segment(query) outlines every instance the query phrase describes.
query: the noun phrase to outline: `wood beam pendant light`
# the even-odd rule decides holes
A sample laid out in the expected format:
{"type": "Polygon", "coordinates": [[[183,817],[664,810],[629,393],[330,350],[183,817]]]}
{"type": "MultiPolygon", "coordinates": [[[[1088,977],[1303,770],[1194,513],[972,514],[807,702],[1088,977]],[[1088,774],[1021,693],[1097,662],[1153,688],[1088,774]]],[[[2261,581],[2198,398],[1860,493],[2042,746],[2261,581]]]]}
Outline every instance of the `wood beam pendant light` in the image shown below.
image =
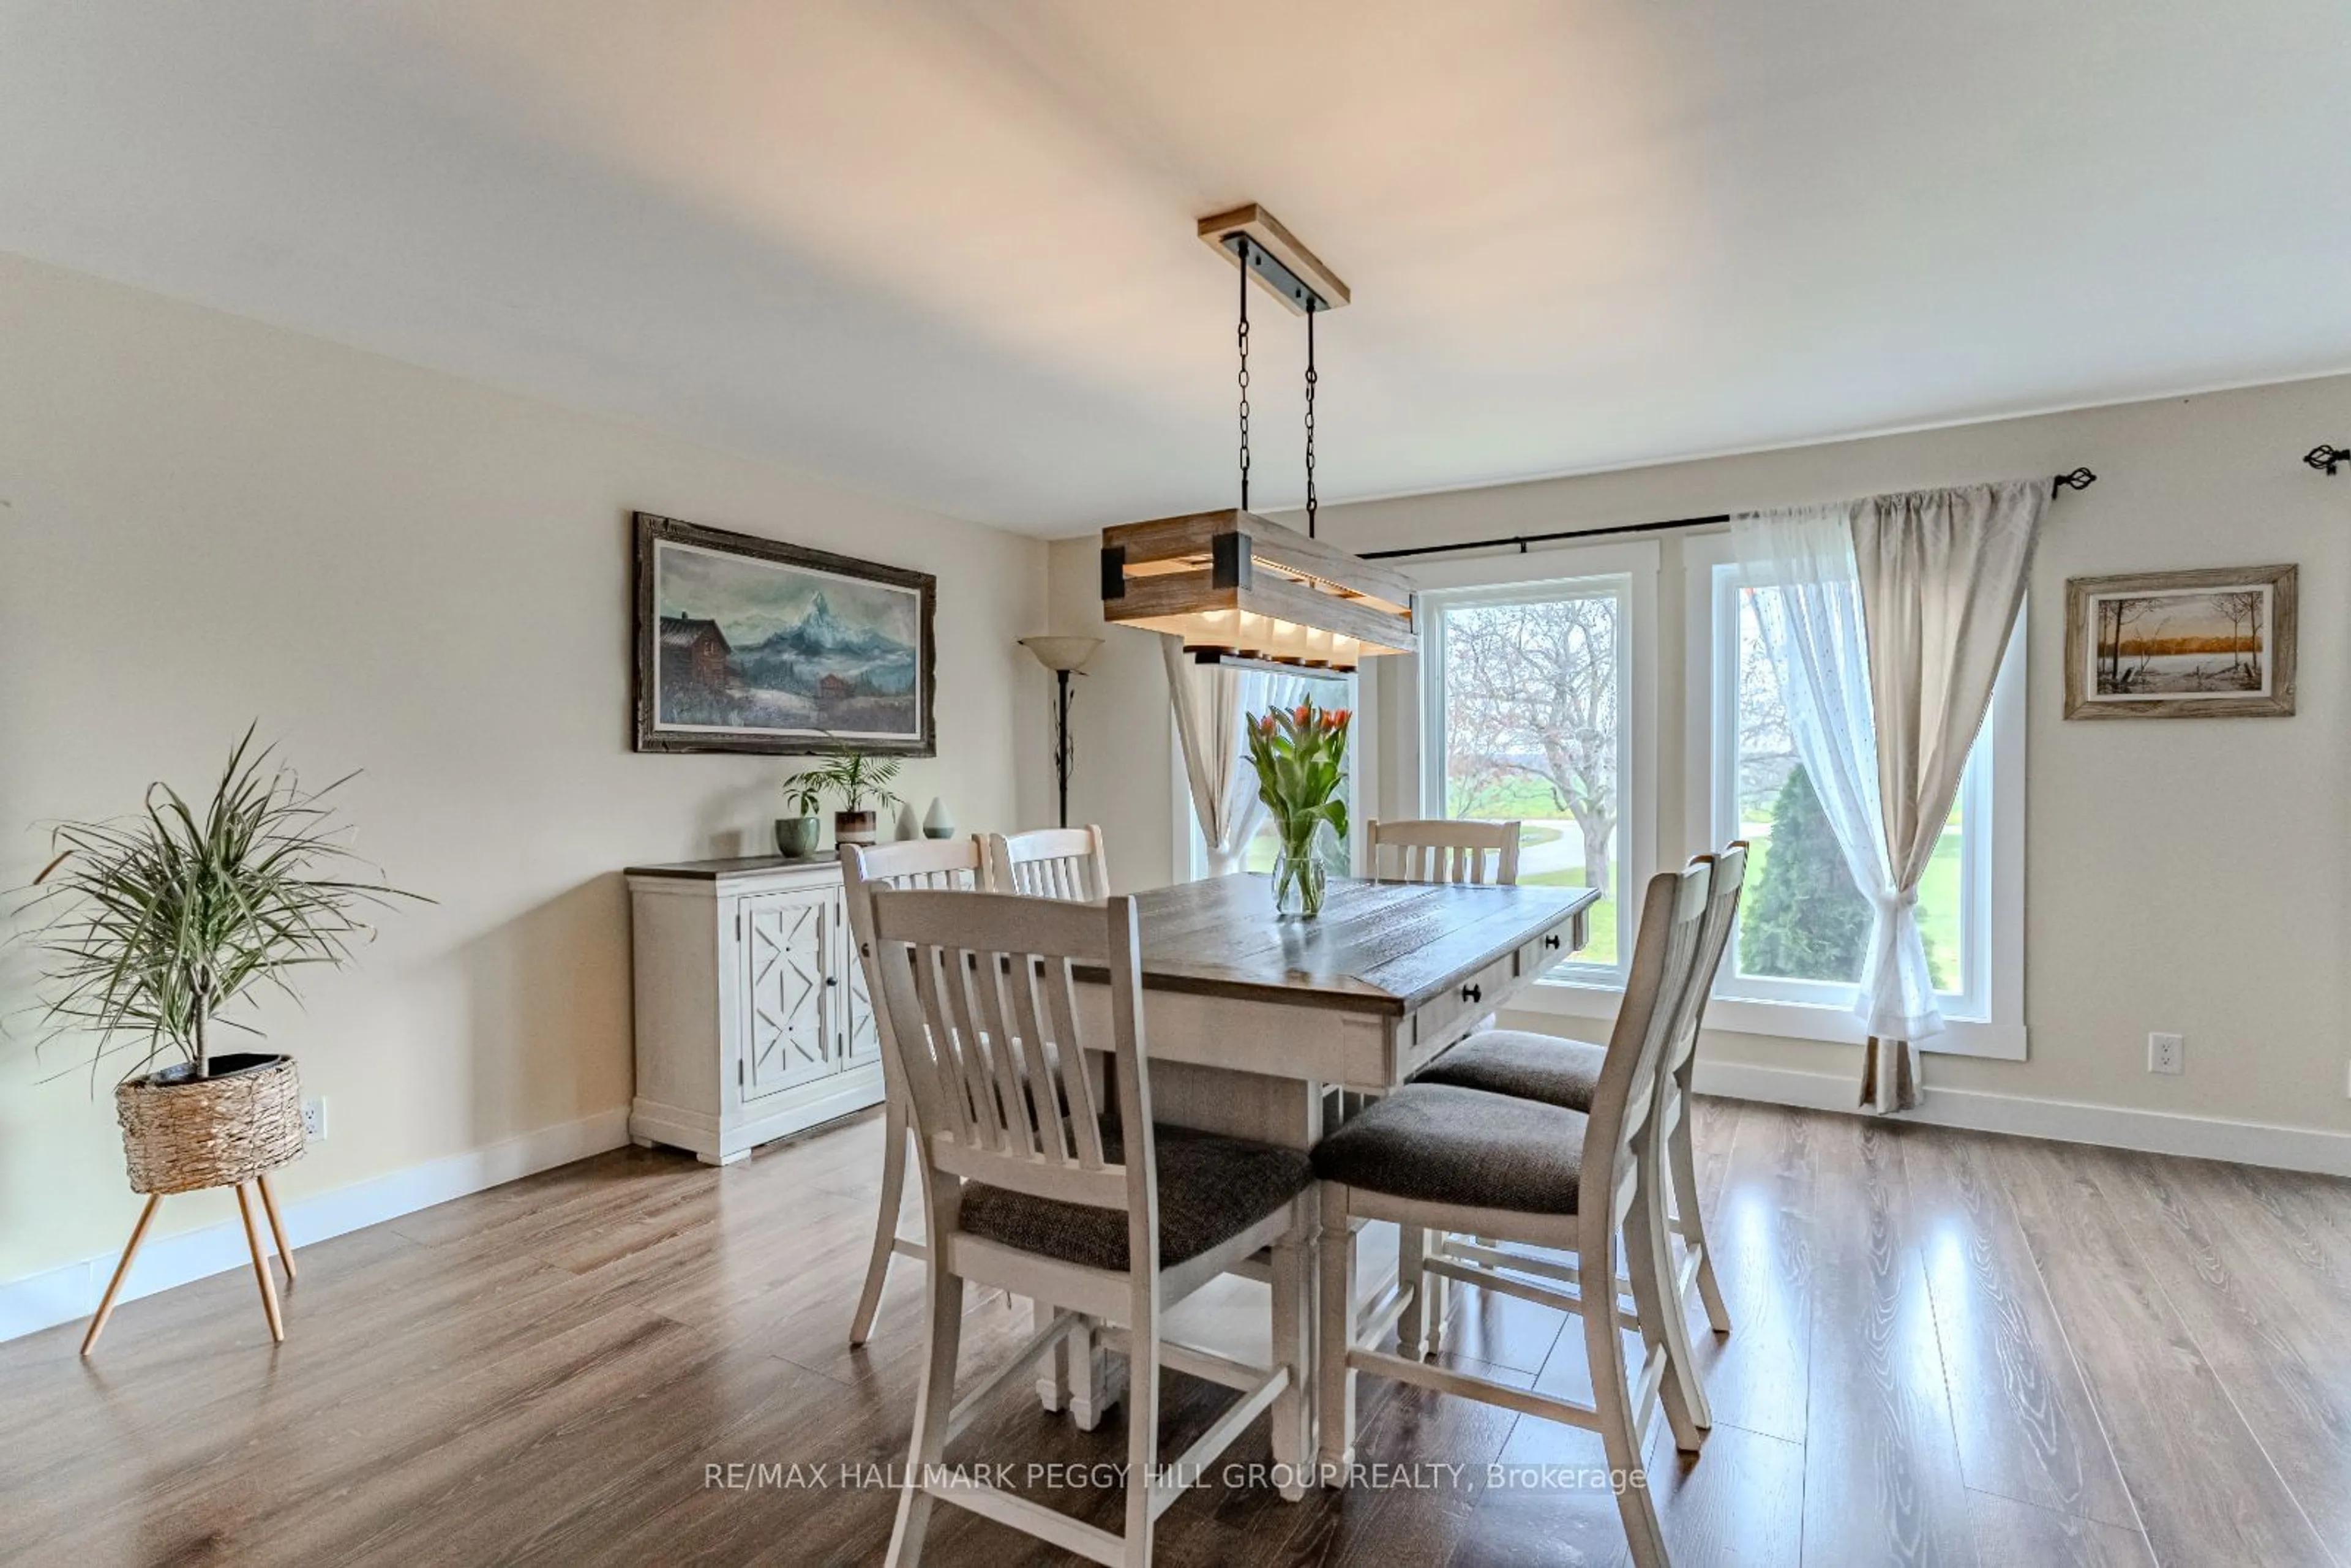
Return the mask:
{"type": "Polygon", "coordinates": [[[1105,528],[1100,554],[1104,620],[1178,636],[1198,662],[1351,670],[1364,657],[1416,651],[1411,583],[1401,574],[1319,540],[1314,449],[1315,316],[1350,302],[1347,287],[1263,209],[1253,205],[1200,220],[1198,235],[1236,267],[1239,278],[1239,507],[1105,528]],[[1253,281],[1307,320],[1305,390],[1307,528],[1303,533],[1249,512],[1249,291],[1253,281]]]}

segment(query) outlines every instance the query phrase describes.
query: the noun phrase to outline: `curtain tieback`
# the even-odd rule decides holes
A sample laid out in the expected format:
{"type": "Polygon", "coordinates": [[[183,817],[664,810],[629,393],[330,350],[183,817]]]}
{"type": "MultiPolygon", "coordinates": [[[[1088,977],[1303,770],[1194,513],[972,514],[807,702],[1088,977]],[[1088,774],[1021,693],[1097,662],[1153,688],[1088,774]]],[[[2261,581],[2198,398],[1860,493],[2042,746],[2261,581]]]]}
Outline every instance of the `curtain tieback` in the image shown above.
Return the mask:
{"type": "Polygon", "coordinates": [[[1914,910],[1919,901],[1917,888],[1905,890],[1885,889],[1880,891],[1876,903],[1894,910],[1914,910]]]}

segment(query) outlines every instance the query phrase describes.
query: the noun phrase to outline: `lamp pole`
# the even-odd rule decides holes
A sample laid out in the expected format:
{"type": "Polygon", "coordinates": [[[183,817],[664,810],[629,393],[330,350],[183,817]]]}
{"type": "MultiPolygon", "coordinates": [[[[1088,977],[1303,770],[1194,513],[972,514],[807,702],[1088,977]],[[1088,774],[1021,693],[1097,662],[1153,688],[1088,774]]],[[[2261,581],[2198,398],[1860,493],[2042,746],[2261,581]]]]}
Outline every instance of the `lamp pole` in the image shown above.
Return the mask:
{"type": "Polygon", "coordinates": [[[1059,826],[1066,829],[1069,824],[1069,784],[1072,760],[1070,723],[1072,670],[1055,670],[1058,690],[1056,723],[1055,760],[1058,789],[1059,826]]]}

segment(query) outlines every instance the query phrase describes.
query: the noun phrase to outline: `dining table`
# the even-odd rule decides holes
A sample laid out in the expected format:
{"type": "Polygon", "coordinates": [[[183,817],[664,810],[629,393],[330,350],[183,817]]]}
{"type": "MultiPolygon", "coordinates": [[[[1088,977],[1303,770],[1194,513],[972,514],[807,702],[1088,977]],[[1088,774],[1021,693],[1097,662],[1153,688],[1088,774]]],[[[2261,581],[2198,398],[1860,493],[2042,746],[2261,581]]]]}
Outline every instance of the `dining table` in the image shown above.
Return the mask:
{"type": "MultiPolygon", "coordinates": [[[[1380,1094],[1395,1088],[1587,944],[1597,889],[1332,878],[1319,915],[1277,915],[1270,878],[1239,873],[1136,893],[1145,1047],[1155,1120],[1293,1147],[1311,1148],[1341,1094],[1380,1094]]],[[[1094,1039],[1107,1036],[1107,975],[1078,967],[1079,1006],[1094,1039]]]]}
{"type": "MultiPolygon", "coordinates": [[[[1308,1150],[1355,1104],[1399,1086],[1587,944],[1598,889],[1332,878],[1318,916],[1278,914],[1269,877],[1242,873],[1137,893],[1144,1045],[1155,1121],[1308,1150]]],[[[1271,1333],[1263,1281],[1230,1276],[1198,1291],[1169,1315],[1170,1336],[1258,1365],[1270,1358],[1271,1333]]],[[[1375,1225],[1360,1241],[1358,1281],[1368,1301],[1395,1281],[1394,1228],[1375,1225]]],[[[1082,1035],[1108,1039],[1110,991],[1105,971],[1074,967],[1082,1035]]],[[[1091,1413],[1115,1397],[1107,1384],[1073,1389],[1073,1406],[1091,1413]]],[[[1038,1389],[1050,1407],[1061,1396],[1050,1377],[1038,1389]]],[[[1320,1315],[1310,1310],[1303,1329],[1311,1336],[1320,1315]]]]}

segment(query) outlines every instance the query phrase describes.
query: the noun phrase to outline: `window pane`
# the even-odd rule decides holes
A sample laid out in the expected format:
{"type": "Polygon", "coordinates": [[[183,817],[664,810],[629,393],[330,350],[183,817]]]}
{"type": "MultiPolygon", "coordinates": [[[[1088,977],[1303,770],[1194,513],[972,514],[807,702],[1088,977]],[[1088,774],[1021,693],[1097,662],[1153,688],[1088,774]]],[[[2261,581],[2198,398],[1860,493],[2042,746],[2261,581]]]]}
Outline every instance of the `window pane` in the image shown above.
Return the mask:
{"type": "MultiPolygon", "coordinates": [[[[1241,695],[1244,713],[1259,716],[1276,706],[1290,708],[1305,700],[1325,709],[1353,708],[1357,702],[1353,679],[1316,678],[1272,675],[1250,671],[1242,676],[1241,695]]],[[[1280,852],[1280,837],[1269,811],[1263,815],[1242,852],[1243,871],[1270,874],[1280,852]]],[[[1351,824],[1358,816],[1354,768],[1360,737],[1351,733],[1337,794],[1345,804],[1351,824]]],[[[1351,845],[1343,840],[1326,840],[1327,869],[1333,875],[1352,875],[1351,845]]],[[[1244,777],[1254,778],[1245,738],[1238,752],[1238,765],[1244,777]]]]}
{"type": "Polygon", "coordinates": [[[1591,914],[1591,942],[1579,958],[1608,967],[1618,962],[1616,877],[1621,745],[1618,669],[1621,609],[1614,593],[1443,607],[1444,811],[1450,816],[1523,821],[1520,876],[1521,884],[1600,887],[1605,894],[1591,914]]]}
{"type": "MultiPolygon", "coordinates": [[[[1853,881],[1806,771],[1796,759],[1779,686],[1767,657],[1748,591],[1740,591],[1738,616],[1736,783],[1740,832],[1751,845],[1738,937],[1738,973],[1753,977],[1853,984],[1859,981],[1872,918],[1867,902],[1853,881]]],[[[1920,885],[1917,916],[1934,983],[1940,992],[1958,993],[1962,973],[1962,817],[1956,803],[1920,885]]]]}

